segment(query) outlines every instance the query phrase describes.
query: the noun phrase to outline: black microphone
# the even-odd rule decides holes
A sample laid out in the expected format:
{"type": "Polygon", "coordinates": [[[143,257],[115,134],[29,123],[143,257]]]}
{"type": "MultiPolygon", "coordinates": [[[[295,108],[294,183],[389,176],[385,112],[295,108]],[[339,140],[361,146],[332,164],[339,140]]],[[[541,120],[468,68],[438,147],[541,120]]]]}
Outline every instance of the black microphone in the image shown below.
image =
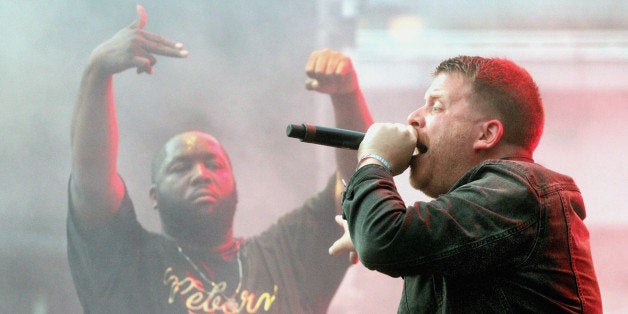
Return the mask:
{"type": "Polygon", "coordinates": [[[298,124],[291,124],[287,126],[286,133],[288,137],[298,138],[303,142],[311,143],[347,149],[357,150],[365,135],[365,133],[357,131],[329,127],[317,126],[306,124],[296,125],[298,124]]]}

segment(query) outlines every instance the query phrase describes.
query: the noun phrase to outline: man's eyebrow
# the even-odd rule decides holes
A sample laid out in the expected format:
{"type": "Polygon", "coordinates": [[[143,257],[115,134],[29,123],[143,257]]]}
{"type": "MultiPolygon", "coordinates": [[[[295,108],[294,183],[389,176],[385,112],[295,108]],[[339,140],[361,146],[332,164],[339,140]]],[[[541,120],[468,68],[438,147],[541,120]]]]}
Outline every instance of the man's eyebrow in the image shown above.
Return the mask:
{"type": "Polygon", "coordinates": [[[211,160],[215,160],[217,159],[217,155],[213,153],[207,152],[202,154],[196,155],[195,154],[191,155],[183,154],[174,156],[168,163],[169,164],[176,162],[185,162],[190,161],[196,159],[211,160]]]}
{"type": "Polygon", "coordinates": [[[441,90],[435,90],[429,91],[429,89],[425,94],[424,96],[424,100],[428,101],[439,98],[441,98],[446,94],[441,90]]]}
{"type": "Polygon", "coordinates": [[[178,155],[180,156],[176,156],[166,162],[165,166],[167,167],[175,163],[180,162],[185,162],[190,160],[191,159],[187,156],[186,156],[178,155]]]}

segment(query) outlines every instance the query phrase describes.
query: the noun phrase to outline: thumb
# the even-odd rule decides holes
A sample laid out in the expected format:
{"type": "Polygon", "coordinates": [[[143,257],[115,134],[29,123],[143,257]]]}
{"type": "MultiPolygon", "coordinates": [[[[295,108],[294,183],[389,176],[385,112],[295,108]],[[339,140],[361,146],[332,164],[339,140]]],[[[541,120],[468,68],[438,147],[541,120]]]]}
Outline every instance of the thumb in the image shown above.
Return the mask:
{"type": "Polygon", "coordinates": [[[341,239],[338,239],[330,246],[328,251],[330,255],[334,256],[339,254],[342,252],[343,252],[342,246],[341,239]]]}
{"type": "Polygon", "coordinates": [[[138,15],[137,16],[137,20],[132,23],[131,28],[142,29],[144,28],[147,20],[146,12],[143,6],[139,5],[136,6],[138,15]]]}
{"type": "Polygon", "coordinates": [[[305,86],[306,90],[316,90],[318,89],[320,84],[319,84],[318,80],[314,79],[308,79],[310,80],[306,81],[305,86]]]}

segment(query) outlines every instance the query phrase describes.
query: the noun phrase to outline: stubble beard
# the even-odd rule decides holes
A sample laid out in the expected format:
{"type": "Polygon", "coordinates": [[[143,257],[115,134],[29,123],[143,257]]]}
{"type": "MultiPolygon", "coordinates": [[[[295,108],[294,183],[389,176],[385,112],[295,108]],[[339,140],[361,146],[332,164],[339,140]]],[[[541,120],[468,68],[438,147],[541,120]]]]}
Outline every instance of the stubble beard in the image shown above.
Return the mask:
{"type": "MultiPolygon", "coordinates": [[[[444,151],[441,155],[442,157],[426,166],[415,163],[411,166],[409,180],[410,185],[414,188],[422,192],[426,195],[432,198],[436,198],[441,195],[447,193],[451,188],[465,172],[465,167],[461,161],[464,156],[454,149],[444,151]],[[428,166],[431,169],[423,169],[428,166]]],[[[436,151],[436,149],[430,149],[430,153],[436,151]]],[[[457,145],[451,145],[450,147],[454,147],[457,145]]]]}

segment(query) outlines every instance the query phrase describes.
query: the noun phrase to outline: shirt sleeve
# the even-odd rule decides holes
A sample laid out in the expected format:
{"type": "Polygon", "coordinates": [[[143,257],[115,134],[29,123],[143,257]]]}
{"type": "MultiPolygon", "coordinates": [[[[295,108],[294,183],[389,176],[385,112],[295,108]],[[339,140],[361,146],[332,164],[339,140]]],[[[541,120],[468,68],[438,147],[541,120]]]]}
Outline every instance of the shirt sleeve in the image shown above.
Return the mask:
{"type": "Polygon", "coordinates": [[[415,275],[425,273],[440,273],[448,275],[461,275],[484,271],[492,267],[513,266],[523,262],[530,250],[536,236],[540,209],[534,193],[523,176],[507,168],[494,165],[482,165],[466,174],[449,192],[429,202],[416,202],[407,208],[397,191],[392,177],[382,166],[368,165],[358,170],[350,182],[343,198],[343,214],[348,221],[351,236],[361,261],[368,268],[393,276],[415,275]]]}
{"type": "Polygon", "coordinates": [[[98,304],[106,301],[98,298],[104,298],[116,289],[116,283],[121,282],[121,278],[130,277],[129,272],[134,272],[135,257],[136,246],[145,232],[137,221],[133,206],[125,187],[125,195],[116,216],[108,223],[88,228],[83,227],[75,217],[73,205],[70,200],[67,219],[68,259],[73,278],[79,298],[84,307],[90,304],[98,304]]]}

